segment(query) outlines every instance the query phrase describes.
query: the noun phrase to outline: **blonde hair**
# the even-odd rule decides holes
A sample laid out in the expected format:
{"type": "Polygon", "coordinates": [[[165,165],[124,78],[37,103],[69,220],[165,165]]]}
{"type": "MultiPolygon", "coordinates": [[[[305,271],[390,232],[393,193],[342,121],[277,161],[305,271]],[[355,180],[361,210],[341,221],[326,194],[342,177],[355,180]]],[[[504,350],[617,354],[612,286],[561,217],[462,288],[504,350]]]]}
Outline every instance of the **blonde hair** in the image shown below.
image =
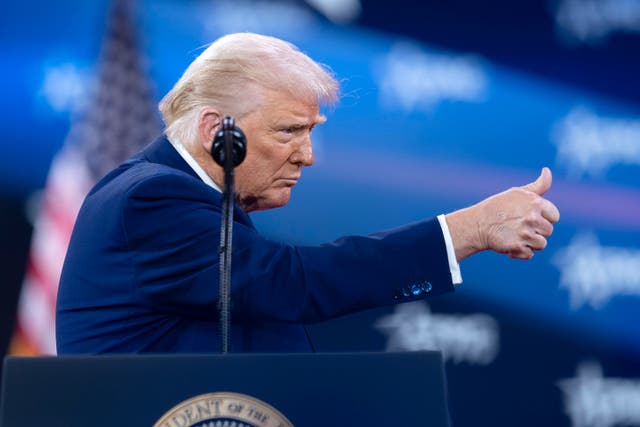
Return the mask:
{"type": "Polygon", "coordinates": [[[260,103],[258,88],[287,92],[299,99],[310,99],[326,105],[331,105],[338,101],[339,85],[328,69],[312,60],[295,46],[285,41],[272,37],[250,33],[237,33],[224,36],[214,42],[191,63],[179,80],[160,102],[159,108],[166,126],[166,133],[170,140],[177,140],[190,145],[195,139],[198,123],[198,116],[203,107],[210,106],[219,109],[223,115],[234,115],[237,119],[257,108],[260,103]]]}

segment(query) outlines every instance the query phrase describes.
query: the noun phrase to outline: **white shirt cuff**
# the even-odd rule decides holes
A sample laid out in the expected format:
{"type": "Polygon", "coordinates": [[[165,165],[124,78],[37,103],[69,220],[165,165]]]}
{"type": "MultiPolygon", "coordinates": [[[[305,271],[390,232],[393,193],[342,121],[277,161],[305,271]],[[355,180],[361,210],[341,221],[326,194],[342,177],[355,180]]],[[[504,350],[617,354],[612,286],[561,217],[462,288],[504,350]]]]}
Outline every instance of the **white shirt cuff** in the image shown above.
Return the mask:
{"type": "Polygon", "coordinates": [[[436,216],[440,224],[445,242],[449,266],[452,282],[455,285],[462,283],[462,278],[459,263],[458,263],[455,255],[455,251],[448,226],[444,214],[436,216]]]}

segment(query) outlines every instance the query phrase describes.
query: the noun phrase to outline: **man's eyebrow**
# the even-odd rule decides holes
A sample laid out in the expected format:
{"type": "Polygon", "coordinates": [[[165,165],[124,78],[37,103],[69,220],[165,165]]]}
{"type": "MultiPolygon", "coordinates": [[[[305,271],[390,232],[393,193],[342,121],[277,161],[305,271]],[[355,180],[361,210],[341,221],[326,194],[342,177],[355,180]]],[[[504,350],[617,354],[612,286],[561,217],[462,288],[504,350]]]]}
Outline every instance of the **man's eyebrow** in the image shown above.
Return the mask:
{"type": "Polygon", "coordinates": [[[300,130],[308,128],[312,128],[318,125],[325,123],[327,120],[326,116],[321,114],[317,114],[315,118],[311,120],[290,118],[282,118],[273,120],[270,126],[273,130],[277,129],[288,128],[298,130],[300,130]]]}
{"type": "Polygon", "coordinates": [[[278,126],[280,126],[295,129],[299,129],[312,128],[317,125],[322,124],[327,120],[325,116],[319,114],[315,119],[311,121],[303,120],[299,121],[293,120],[288,123],[279,123],[278,126]]]}

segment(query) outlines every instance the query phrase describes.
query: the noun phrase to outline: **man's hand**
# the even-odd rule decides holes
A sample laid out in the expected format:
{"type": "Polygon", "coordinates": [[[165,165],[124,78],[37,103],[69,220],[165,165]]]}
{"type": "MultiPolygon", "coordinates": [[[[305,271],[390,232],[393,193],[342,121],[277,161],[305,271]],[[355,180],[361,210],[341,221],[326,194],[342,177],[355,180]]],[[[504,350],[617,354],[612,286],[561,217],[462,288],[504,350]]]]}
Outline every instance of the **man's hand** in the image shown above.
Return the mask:
{"type": "Polygon", "coordinates": [[[458,262],[459,261],[477,252],[485,250],[493,250],[500,253],[508,254],[510,258],[530,259],[536,250],[543,250],[547,244],[546,238],[553,233],[553,224],[559,220],[560,215],[556,206],[542,197],[551,187],[552,177],[550,170],[545,167],[536,181],[522,187],[515,187],[490,197],[475,205],[446,215],[446,219],[451,235],[458,262]]]}

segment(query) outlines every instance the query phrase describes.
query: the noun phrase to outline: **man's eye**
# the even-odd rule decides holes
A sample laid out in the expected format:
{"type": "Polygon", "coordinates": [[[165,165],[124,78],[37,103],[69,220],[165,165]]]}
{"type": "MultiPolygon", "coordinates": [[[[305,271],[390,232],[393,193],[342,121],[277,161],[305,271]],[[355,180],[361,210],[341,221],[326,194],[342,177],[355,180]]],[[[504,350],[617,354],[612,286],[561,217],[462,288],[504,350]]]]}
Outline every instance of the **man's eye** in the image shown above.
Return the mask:
{"type": "Polygon", "coordinates": [[[283,128],[279,131],[284,135],[289,136],[294,135],[298,133],[302,130],[302,128],[294,126],[290,126],[292,127],[283,128]]]}

